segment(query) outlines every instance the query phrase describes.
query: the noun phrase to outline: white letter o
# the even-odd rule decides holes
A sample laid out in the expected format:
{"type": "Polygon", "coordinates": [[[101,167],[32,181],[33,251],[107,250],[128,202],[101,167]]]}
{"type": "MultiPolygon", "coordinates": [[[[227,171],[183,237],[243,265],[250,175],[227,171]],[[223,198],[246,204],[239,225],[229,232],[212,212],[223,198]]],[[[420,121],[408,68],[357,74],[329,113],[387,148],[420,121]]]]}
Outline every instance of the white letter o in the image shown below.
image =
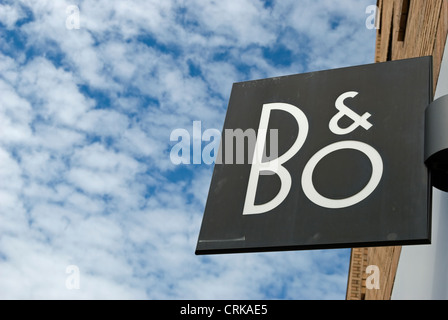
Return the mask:
{"type": "Polygon", "coordinates": [[[340,141],[332,144],[320,150],[309,160],[304,169],[302,176],[302,187],[306,196],[314,203],[322,207],[333,209],[345,208],[356,204],[367,198],[377,187],[382,177],[383,171],[383,162],[379,153],[371,146],[365,143],[357,141],[340,141]],[[370,180],[364,188],[364,189],[355,195],[344,199],[331,199],[324,197],[316,191],[312,179],[313,172],[317,164],[326,156],[331,153],[343,149],[352,149],[360,151],[367,155],[372,165],[372,174],[370,180]]]}

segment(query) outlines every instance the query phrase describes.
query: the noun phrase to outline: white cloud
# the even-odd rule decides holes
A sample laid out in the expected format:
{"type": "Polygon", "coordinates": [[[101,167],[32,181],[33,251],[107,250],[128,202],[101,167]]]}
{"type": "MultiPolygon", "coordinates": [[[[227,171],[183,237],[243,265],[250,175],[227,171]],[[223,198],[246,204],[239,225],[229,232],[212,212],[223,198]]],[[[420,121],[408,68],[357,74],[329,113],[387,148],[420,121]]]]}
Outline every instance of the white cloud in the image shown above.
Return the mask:
{"type": "Polygon", "coordinates": [[[21,74],[19,82],[19,88],[23,95],[32,98],[34,106],[33,110],[46,120],[53,121],[60,125],[67,125],[74,126],[84,112],[93,106],[93,101],[84,97],[79,91],[71,73],[67,72],[60,68],[55,68],[53,64],[47,59],[37,58],[26,65],[21,74]]]}
{"type": "Polygon", "coordinates": [[[263,3],[260,1],[235,0],[229,1],[212,1],[205,5],[200,1],[185,2],[186,9],[188,13],[187,19],[192,19],[198,22],[200,28],[209,32],[217,33],[226,40],[227,44],[245,46],[250,44],[269,45],[276,37],[274,27],[275,21],[268,11],[263,9],[263,3]],[[194,16],[192,18],[188,15],[194,16]]]}
{"type": "MultiPolygon", "coordinates": [[[[20,202],[19,197],[20,191],[23,186],[23,182],[21,178],[22,171],[19,165],[15,159],[4,149],[0,148],[0,160],[2,165],[0,167],[0,182],[1,180],[0,189],[1,199],[0,203],[3,205],[6,210],[5,213],[8,213],[11,209],[15,208],[20,209],[20,202]]],[[[13,217],[12,213],[10,217],[13,217]]]]}
{"type": "Polygon", "coordinates": [[[295,41],[290,37],[283,39],[283,44],[295,51],[306,53],[309,57],[309,71],[314,71],[373,62],[374,56],[374,33],[365,27],[366,16],[365,11],[366,6],[370,4],[366,1],[321,1],[303,0],[300,6],[292,6],[291,3],[277,2],[274,8],[281,15],[285,15],[286,10],[291,13],[286,15],[285,24],[294,29],[295,33],[306,40],[303,48],[304,41],[295,41]]]}
{"type": "Polygon", "coordinates": [[[104,136],[114,137],[123,135],[126,131],[129,125],[129,121],[128,117],[118,112],[112,110],[102,109],[97,109],[87,112],[83,113],[78,119],[76,126],[80,129],[84,130],[88,133],[97,135],[104,136]]]}
{"type": "Polygon", "coordinates": [[[10,85],[0,80],[0,134],[4,142],[16,143],[25,141],[31,137],[31,130],[29,126],[32,119],[31,116],[31,107],[27,100],[20,97],[10,85]]]}
{"type": "Polygon", "coordinates": [[[103,146],[99,144],[93,144],[76,151],[71,158],[71,167],[67,175],[68,181],[73,183],[75,186],[88,193],[100,195],[112,195],[121,198],[125,198],[131,192],[137,192],[138,196],[140,184],[135,181],[135,177],[144,167],[131,157],[123,154],[108,150],[103,146]]]}
{"type": "Polygon", "coordinates": [[[12,29],[18,20],[19,20],[24,17],[24,14],[20,8],[21,7],[17,7],[5,4],[0,4],[0,23],[4,24],[7,28],[8,29],[12,29]]]}

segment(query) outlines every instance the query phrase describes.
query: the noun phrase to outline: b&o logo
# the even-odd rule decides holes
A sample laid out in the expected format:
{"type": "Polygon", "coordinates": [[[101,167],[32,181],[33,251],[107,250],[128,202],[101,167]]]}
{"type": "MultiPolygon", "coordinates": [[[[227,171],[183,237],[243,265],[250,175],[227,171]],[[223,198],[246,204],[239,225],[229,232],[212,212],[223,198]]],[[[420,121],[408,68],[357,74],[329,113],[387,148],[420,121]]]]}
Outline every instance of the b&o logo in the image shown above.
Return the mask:
{"type": "MultiPolygon", "coordinates": [[[[290,174],[283,164],[299,153],[306,141],[309,133],[309,124],[308,119],[304,112],[296,106],[285,103],[270,103],[263,106],[258,129],[259,134],[256,142],[243,211],[243,215],[251,215],[262,214],[274,209],[282,203],[288,196],[292,183],[292,179],[290,174]],[[288,151],[276,158],[263,162],[263,152],[266,142],[266,135],[272,110],[281,110],[290,114],[298,124],[299,132],[295,141],[288,151]],[[276,196],[265,204],[255,204],[256,193],[260,175],[267,172],[275,173],[280,179],[282,185],[276,196]]],[[[307,198],[315,204],[324,208],[337,209],[353,206],[370,196],[379,184],[383,174],[383,161],[381,156],[375,148],[361,141],[349,140],[343,140],[324,147],[311,157],[303,169],[301,179],[301,186],[307,198]],[[367,156],[372,166],[372,171],[370,179],[363,189],[351,196],[343,199],[331,199],[320,194],[313,183],[313,174],[318,163],[330,154],[345,149],[352,149],[360,152],[367,156]]],[[[362,115],[358,114],[344,104],[345,99],[356,97],[359,93],[354,91],[344,93],[337,98],[335,106],[338,111],[330,121],[328,127],[333,134],[341,136],[348,134],[359,128],[370,130],[373,126],[369,119],[372,115],[366,112],[362,115]],[[352,124],[341,129],[339,121],[345,117],[350,117],[352,124]]]]}

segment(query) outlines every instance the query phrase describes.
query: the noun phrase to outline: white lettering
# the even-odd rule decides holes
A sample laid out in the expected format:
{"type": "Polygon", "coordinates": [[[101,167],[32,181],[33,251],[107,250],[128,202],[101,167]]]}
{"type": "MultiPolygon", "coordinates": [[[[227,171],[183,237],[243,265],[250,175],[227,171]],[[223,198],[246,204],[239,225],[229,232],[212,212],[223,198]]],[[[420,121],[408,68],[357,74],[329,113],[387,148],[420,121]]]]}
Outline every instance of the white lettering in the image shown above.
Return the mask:
{"type": "Polygon", "coordinates": [[[204,163],[210,165],[214,162],[221,165],[221,158],[222,156],[220,150],[220,146],[221,132],[216,129],[208,129],[203,132],[202,139],[204,141],[210,141],[212,137],[214,139],[207,145],[206,145],[202,151],[202,158],[204,163]]]}
{"type": "Polygon", "coordinates": [[[370,14],[367,18],[365,22],[366,28],[370,30],[375,29],[379,29],[380,16],[379,15],[380,12],[378,7],[375,5],[370,5],[366,7],[366,11],[365,12],[366,14],[370,14]]]}
{"type": "Polygon", "coordinates": [[[70,274],[67,278],[65,284],[66,284],[66,288],[70,290],[76,290],[80,289],[80,271],[78,266],[74,265],[70,265],[66,267],[66,274],[70,274]]]}
{"type": "Polygon", "coordinates": [[[329,125],[330,130],[335,134],[340,135],[344,135],[350,133],[360,126],[367,130],[369,130],[373,125],[366,120],[372,115],[369,113],[365,113],[364,115],[360,116],[348,107],[344,105],[344,100],[348,98],[352,98],[356,97],[359,93],[351,91],[352,92],[347,92],[338,97],[336,101],[335,105],[339,112],[330,120],[329,125]],[[348,116],[352,120],[354,121],[353,124],[346,128],[340,128],[338,124],[339,120],[344,116],[348,116]]]}
{"type": "Polygon", "coordinates": [[[322,149],[311,158],[306,165],[302,174],[302,187],[307,197],[316,204],[322,207],[334,209],[349,207],[362,201],[370,195],[377,187],[382,177],[383,171],[383,163],[380,154],[372,147],[362,142],[356,141],[342,141],[330,145],[322,149]],[[352,149],[361,151],[370,159],[372,166],[372,173],[369,183],[357,194],[345,199],[331,199],[324,197],[316,191],[312,179],[313,172],[316,166],[324,157],[333,152],[345,149],[352,149]]]}
{"type": "Polygon", "coordinates": [[[79,7],[75,5],[69,5],[66,9],[66,14],[68,15],[66,19],[66,28],[70,30],[75,29],[80,29],[80,20],[79,7]]]}
{"type": "Polygon", "coordinates": [[[285,103],[273,103],[263,105],[262,113],[260,118],[259,131],[255,146],[255,150],[251,168],[243,212],[243,215],[261,214],[269,211],[275,208],[284,201],[290,190],[292,182],[290,174],[282,165],[294,156],[302,147],[307,137],[309,127],[306,115],[298,107],[285,103]],[[299,131],[296,140],[290,149],[281,156],[275,159],[263,163],[262,156],[266,141],[266,134],[270,116],[272,110],[281,110],[289,113],[294,116],[299,126],[299,131]],[[279,192],[273,199],[266,203],[261,205],[255,205],[255,199],[260,173],[265,171],[272,172],[278,175],[281,181],[281,186],[279,192]]]}
{"type": "Polygon", "coordinates": [[[366,273],[371,275],[367,276],[366,283],[366,288],[370,290],[373,289],[380,289],[380,270],[378,266],[374,265],[369,265],[366,269],[366,273]]]}
{"type": "Polygon", "coordinates": [[[180,314],[183,315],[206,315],[209,317],[211,317],[212,316],[214,311],[214,307],[200,307],[190,306],[190,304],[189,304],[185,307],[181,307],[180,314]]]}
{"type": "Polygon", "coordinates": [[[179,129],[172,130],[170,137],[170,141],[178,141],[179,137],[181,140],[171,149],[170,156],[171,162],[176,165],[183,164],[190,164],[190,135],[188,131],[184,129],[179,129]],[[181,155],[178,155],[180,151],[181,155]]]}

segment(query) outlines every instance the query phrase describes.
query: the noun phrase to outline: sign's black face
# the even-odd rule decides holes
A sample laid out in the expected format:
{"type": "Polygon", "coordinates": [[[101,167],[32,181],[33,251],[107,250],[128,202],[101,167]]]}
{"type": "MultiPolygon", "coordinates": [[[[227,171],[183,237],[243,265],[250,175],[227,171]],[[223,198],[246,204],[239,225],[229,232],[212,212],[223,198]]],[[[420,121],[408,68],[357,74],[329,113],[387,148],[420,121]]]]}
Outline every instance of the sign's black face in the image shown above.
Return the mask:
{"type": "Polygon", "coordinates": [[[215,166],[196,251],[197,254],[335,248],[366,246],[425,244],[430,242],[430,216],[431,190],[428,171],[424,164],[424,137],[425,109],[432,100],[431,57],[419,58],[238,83],[233,86],[221,142],[222,151],[215,166]],[[237,144],[246,141],[243,155],[237,144]]]}

